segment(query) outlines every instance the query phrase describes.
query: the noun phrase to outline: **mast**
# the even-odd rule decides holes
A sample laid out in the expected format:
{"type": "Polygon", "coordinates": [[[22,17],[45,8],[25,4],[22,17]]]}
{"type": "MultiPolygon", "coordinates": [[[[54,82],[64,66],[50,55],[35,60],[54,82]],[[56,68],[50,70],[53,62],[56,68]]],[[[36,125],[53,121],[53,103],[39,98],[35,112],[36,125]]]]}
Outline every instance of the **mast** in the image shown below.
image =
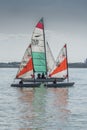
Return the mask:
{"type": "Polygon", "coordinates": [[[67,82],[69,82],[69,75],[68,66],[68,62],[67,51],[67,44],[65,44],[66,50],[66,55],[67,67],[67,82]]]}
{"type": "MultiPolygon", "coordinates": [[[[43,27],[43,33],[44,43],[45,55],[46,68],[46,77],[47,75],[47,64],[46,53],[46,49],[45,36],[45,32],[43,27]]],[[[44,21],[42,16],[43,24],[44,26],[44,21]]]]}
{"type": "MultiPolygon", "coordinates": [[[[32,47],[31,47],[31,57],[32,57],[33,75],[34,76],[34,81],[35,81],[35,71],[34,71],[34,65],[33,65],[32,47]]],[[[31,45],[32,46],[32,45],[31,45]]]]}

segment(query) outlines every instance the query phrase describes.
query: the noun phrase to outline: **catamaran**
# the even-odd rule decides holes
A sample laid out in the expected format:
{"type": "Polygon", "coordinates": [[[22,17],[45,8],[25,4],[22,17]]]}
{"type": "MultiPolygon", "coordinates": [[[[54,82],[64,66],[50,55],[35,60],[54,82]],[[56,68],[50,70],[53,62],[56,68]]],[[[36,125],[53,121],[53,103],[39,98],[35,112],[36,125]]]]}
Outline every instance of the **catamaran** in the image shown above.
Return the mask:
{"type": "MultiPolygon", "coordinates": [[[[63,67],[61,72],[61,68],[60,71],[57,71],[55,67],[57,66],[54,65],[56,65],[58,61],[56,62],[53,56],[50,48],[48,43],[45,43],[45,39],[44,24],[43,19],[42,17],[38,23],[37,23],[33,32],[30,45],[28,46],[23,57],[18,71],[15,79],[21,79],[21,82],[17,83],[14,83],[10,86],[19,87],[21,86],[26,87],[36,87],[40,86],[40,84],[44,82],[44,83],[48,84],[49,81],[52,85],[55,78],[57,82],[61,82],[65,80],[66,78],[63,73],[63,69],[64,69],[64,70],[65,72],[65,68],[64,68],[63,67]],[[44,75],[42,78],[41,75],[44,75]]],[[[58,65],[57,68],[60,68],[60,67],[58,65]]],[[[63,64],[61,65],[60,66],[61,66],[65,65],[63,64]]]]}

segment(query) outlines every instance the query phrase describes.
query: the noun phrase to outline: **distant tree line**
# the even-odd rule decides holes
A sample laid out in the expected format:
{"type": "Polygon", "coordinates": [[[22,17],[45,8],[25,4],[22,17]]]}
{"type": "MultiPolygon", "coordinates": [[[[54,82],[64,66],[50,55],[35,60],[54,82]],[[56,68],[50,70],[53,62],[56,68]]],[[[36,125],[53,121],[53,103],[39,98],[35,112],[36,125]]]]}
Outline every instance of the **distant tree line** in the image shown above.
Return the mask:
{"type": "MultiPolygon", "coordinates": [[[[1,61],[0,66],[0,68],[18,68],[20,64],[20,62],[14,62],[2,63],[1,61]]],[[[87,58],[84,63],[80,62],[74,63],[70,63],[68,64],[69,68],[87,68],[87,58]]]]}

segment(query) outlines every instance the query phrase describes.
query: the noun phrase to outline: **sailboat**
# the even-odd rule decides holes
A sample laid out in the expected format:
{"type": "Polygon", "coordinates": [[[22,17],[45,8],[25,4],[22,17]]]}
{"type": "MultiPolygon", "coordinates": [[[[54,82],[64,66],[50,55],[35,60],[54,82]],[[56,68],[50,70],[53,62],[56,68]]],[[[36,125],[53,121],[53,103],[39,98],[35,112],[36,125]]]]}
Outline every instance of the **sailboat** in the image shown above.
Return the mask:
{"type": "MultiPolygon", "coordinates": [[[[50,48],[48,43],[45,43],[45,38],[44,25],[43,18],[41,18],[39,22],[36,25],[31,38],[31,42],[29,46],[27,48],[21,62],[19,69],[15,78],[16,79],[21,79],[21,82],[15,84],[15,83],[10,86],[19,87],[21,86],[26,87],[34,87],[41,86],[39,85],[43,82],[49,82],[53,83],[53,82],[55,78],[54,74],[52,74],[52,69],[54,68],[55,71],[55,68],[52,66],[55,65],[55,61],[50,48]],[[41,74],[45,75],[44,76],[44,78],[41,78],[41,74]]],[[[61,82],[66,78],[64,77],[58,76],[60,77],[56,77],[56,81],[61,82]]]]}
{"type": "Polygon", "coordinates": [[[53,85],[51,82],[50,84],[48,83],[47,82],[46,86],[51,87],[63,87],[67,86],[65,87],[69,86],[73,86],[74,84],[74,82],[69,82],[69,78],[68,65],[67,49],[67,44],[65,44],[61,50],[57,58],[53,68],[50,73],[49,76],[50,77],[54,77],[55,79],[53,85]],[[63,78],[67,80],[67,82],[63,82],[61,83],[57,82],[56,78],[58,78],[59,77],[63,78]]]}

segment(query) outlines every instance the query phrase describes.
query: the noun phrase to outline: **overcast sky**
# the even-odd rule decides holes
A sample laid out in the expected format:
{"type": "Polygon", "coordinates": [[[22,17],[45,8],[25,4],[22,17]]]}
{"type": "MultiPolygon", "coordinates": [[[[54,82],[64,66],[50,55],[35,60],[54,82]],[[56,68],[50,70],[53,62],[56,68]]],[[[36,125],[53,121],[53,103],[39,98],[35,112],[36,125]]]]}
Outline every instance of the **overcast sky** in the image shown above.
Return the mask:
{"type": "Polygon", "coordinates": [[[60,50],[65,43],[67,43],[68,57],[69,62],[84,62],[84,61],[87,57],[87,0],[0,0],[0,62],[2,62],[21,61],[22,58],[27,47],[31,41],[31,39],[32,33],[36,24],[40,19],[42,17],[44,17],[46,39],[46,41],[48,41],[54,56],[56,58],[60,50]]]}

